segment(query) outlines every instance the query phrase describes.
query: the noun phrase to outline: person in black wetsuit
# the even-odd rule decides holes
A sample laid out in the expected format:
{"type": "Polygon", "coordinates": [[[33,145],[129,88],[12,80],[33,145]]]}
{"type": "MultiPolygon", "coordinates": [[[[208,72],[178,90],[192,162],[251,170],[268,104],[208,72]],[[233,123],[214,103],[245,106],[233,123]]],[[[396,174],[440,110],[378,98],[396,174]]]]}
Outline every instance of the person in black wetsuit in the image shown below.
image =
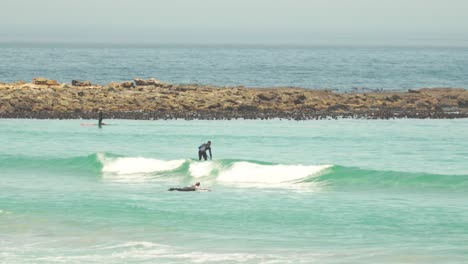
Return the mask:
{"type": "Polygon", "coordinates": [[[197,183],[191,186],[179,188],[171,188],[167,190],[170,191],[194,191],[201,190],[212,191],[208,189],[204,189],[200,187],[200,182],[197,182],[197,183]]]}
{"type": "Polygon", "coordinates": [[[99,128],[101,128],[103,124],[102,122],[103,118],[103,115],[102,108],[99,108],[98,115],[99,120],[98,123],[99,128]]]}
{"type": "Polygon", "coordinates": [[[206,151],[209,151],[210,161],[212,158],[211,145],[211,141],[207,141],[209,142],[203,144],[198,147],[198,150],[199,160],[203,159],[201,158],[203,157],[206,162],[207,159],[207,155],[206,151]]]}

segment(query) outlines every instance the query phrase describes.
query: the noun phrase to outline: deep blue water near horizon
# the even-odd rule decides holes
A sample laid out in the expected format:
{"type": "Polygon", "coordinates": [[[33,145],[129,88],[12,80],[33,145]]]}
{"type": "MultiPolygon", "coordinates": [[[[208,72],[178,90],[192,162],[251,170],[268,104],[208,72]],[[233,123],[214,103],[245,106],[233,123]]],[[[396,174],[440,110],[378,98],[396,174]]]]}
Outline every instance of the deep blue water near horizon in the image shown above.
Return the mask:
{"type": "Polygon", "coordinates": [[[139,46],[111,45],[93,45],[11,44],[0,44],[0,82],[29,81],[35,77],[45,77],[68,83],[73,79],[90,80],[94,83],[105,84],[110,82],[130,80],[136,77],[145,78],[154,77],[170,83],[193,83],[226,86],[272,87],[279,86],[291,86],[315,89],[332,89],[343,92],[358,90],[404,90],[412,88],[433,87],[468,87],[468,79],[465,74],[468,70],[468,48],[432,47],[351,47],[299,46],[199,45],[143,45],[139,46]]]}
{"type": "Polygon", "coordinates": [[[110,125],[102,128],[80,124],[95,124],[97,120],[54,120],[0,119],[0,263],[249,263],[306,263],[459,264],[468,263],[468,119],[444,120],[354,120],[350,119],[297,121],[281,120],[156,120],[108,120],[110,125]],[[213,142],[213,160],[200,162],[196,159],[198,145],[208,140],[213,142]],[[168,188],[193,184],[196,180],[213,192],[168,192],[168,188]]]}

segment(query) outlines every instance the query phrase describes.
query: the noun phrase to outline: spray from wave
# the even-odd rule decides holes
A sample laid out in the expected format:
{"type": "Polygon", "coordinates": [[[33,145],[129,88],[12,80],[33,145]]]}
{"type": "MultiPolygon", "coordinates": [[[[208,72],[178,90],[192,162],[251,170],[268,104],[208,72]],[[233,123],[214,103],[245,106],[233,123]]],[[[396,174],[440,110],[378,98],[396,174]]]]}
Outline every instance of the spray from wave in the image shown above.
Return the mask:
{"type": "Polygon", "coordinates": [[[217,179],[219,182],[234,183],[279,184],[284,183],[295,183],[302,181],[308,177],[318,175],[323,171],[331,167],[331,165],[285,165],[281,164],[267,165],[248,162],[235,162],[230,167],[225,170],[221,171],[217,179]]]}
{"type": "Polygon", "coordinates": [[[210,161],[201,162],[188,159],[186,160],[163,160],[150,158],[136,157],[107,157],[104,155],[98,155],[99,160],[102,162],[103,166],[102,170],[103,174],[116,180],[130,180],[141,181],[145,179],[149,180],[159,178],[158,175],[165,174],[172,172],[172,178],[181,178],[188,177],[194,180],[199,179],[207,180],[219,184],[230,184],[256,186],[289,185],[303,181],[308,177],[318,175],[325,170],[331,167],[331,165],[295,165],[273,164],[263,164],[256,162],[226,160],[210,161]]]}
{"type": "Polygon", "coordinates": [[[107,173],[113,173],[121,175],[128,174],[143,174],[159,172],[170,171],[175,169],[179,167],[186,162],[183,160],[171,160],[167,161],[156,159],[140,157],[125,157],[111,158],[107,157],[103,154],[98,154],[98,158],[103,165],[102,172],[107,173]]]}

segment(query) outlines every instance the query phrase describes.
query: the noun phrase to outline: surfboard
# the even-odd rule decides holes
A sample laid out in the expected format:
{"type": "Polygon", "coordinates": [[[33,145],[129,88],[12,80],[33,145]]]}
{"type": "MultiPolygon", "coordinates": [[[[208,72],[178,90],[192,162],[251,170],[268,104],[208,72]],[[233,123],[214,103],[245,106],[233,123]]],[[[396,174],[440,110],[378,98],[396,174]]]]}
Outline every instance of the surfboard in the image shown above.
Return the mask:
{"type": "Polygon", "coordinates": [[[181,188],[169,188],[168,191],[173,191],[190,192],[194,192],[192,191],[199,192],[209,192],[212,190],[208,189],[195,189],[188,187],[183,187],[181,188]]]}
{"type": "MultiPolygon", "coordinates": [[[[88,123],[82,123],[79,125],[84,126],[98,126],[98,124],[88,123]]],[[[111,125],[109,124],[103,123],[102,125],[111,125]]]]}

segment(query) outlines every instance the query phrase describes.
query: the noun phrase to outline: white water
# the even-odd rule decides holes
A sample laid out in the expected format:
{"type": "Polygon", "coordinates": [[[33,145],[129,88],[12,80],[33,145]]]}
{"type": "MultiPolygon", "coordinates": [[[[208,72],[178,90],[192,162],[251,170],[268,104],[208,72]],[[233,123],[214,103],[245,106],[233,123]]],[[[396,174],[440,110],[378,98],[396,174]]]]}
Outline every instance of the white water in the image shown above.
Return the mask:
{"type": "Polygon", "coordinates": [[[159,172],[168,171],[173,170],[181,166],[186,161],[182,159],[180,160],[169,160],[169,161],[150,158],[138,157],[134,157],[112,158],[102,157],[101,162],[103,163],[103,167],[102,171],[105,173],[113,173],[121,175],[128,174],[141,174],[159,172]]]}

